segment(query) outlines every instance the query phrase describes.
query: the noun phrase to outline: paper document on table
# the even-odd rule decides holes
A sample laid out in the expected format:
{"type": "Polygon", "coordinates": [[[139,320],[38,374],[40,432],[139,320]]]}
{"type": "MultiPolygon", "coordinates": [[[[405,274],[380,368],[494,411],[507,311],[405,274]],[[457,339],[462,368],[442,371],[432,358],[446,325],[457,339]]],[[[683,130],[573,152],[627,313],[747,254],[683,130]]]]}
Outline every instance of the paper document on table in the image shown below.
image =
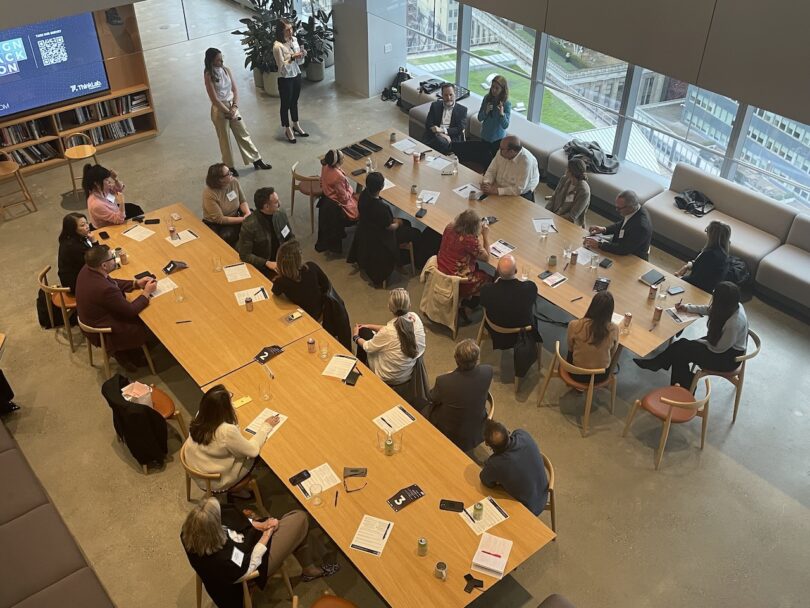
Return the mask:
{"type": "Polygon", "coordinates": [[[618,325],[622,324],[624,320],[624,316],[622,314],[613,312],[612,315],[611,320],[614,324],[618,325]]]}
{"type": "Polygon", "coordinates": [[[245,263],[238,263],[229,265],[223,267],[228,283],[251,278],[251,276],[248,268],[245,263]]]}
{"type": "Polygon", "coordinates": [[[482,194],[481,189],[473,184],[469,183],[454,189],[452,191],[464,199],[468,199],[470,192],[474,192],[476,198],[482,194]]]}
{"type": "Polygon", "coordinates": [[[415,417],[401,405],[397,405],[372,420],[381,429],[389,433],[397,432],[412,423],[416,421],[415,417]]]}
{"type": "Polygon", "coordinates": [[[357,361],[354,357],[343,355],[334,355],[322,373],[322,375],[338,378],[344,381],[355,366],[357,361]]]}
{"type": "Polygon", "coordinates": [[[137,225],[125,231],[122,234],[127,237],[134,240],[139,242],[144,240],[155,234],[155,232],[141,225],[137,225]]]}
{"type": "Polygon", "coordinates": [[[498,240],[490,246],[490,253],[497,258],[499,258],[510,253],[515,250],[516,247],[503,240],[498,240]]]}
{"type": "Polygon", "coordinates": [[[440,193],[436,191],[422,190],[419,194],[424,204],[435,204],[438,200],[440,193]]]}
{"type": "Polygon", "coordinates": [[[413,151],[418,146],[418,142],[410,138],[407,138],[392,144],[392,147],[404,153],[409,153],[413,151]]]}
{"type": "Polygon", "coordinates": [[[675,307],[665,309],[665,311],[676,323],[680,324],[684,324],[692,321],[700,317],[701,315],[695,313],[691,313],[684,311],[677,311],[675,307]]]}
{"type": "Polygon", "coordinates": [[[473,518],[474,504],[467,508],[459,515],[471,528],[477,535],[480,535],[489,529],[507,519],[508,515],[493,498],[488,496],[480,501],[483,506],[483,514],[481,519],[477,521],[473,518]]]}
{"type": "Polygon", "coordinates": [[[355,535],[350,545],[351,548],[366,552],[376,556],[380,556],[392,531],[394,523],[368,515],[364,515],[355,535]]]}
{"type": "Polygon", "coordinates": [[[585,266],[589,264],[593,256],[598,256],[598,254],[590,251],[584,247],[581,246],[574,251],[578,254],[577,260],[577,264],[585,266]]]}
{"type": "Polygon", "coordinates": [[[386,178],[384,178],[384,184],[382,190],[383,191],[384,191],[397,185],[386,178]]]}
{"type": "Polygon", "coordinates": [[[197,239],[199,238],[197,234],[190,230],[184,230],[177,233],[177,239],[171,239],[171,237],[166,237],[166,240],[171,243],[175,248],[181,245],[197,239]]]}
{"type": "Polygon", "coordinates": [[[477,550],[473,557],[471,570],[475,571],[498,578],[502,578],[506,569],[509,556],[513,545],[513,541],[499,537],[487,533],[483,533],[477,550]]]}
{"type": "Polygon", "coordinates": [[[439,171],[443,170],[446,167],[451,164],[451,161],[446,159],[438,156],[433,158],[430,162],[426,163],[426,166],[439,171]]]}
{"type": "Polygon", "coordinates": [[[172,291],[177,288],[177,286],[172,279],[167,277],[157,281],[157,286],[156,290],[152,293],[151,298],[153,299],[160,296],[172,291]]]}
{"type": "Polygon", "coordinates": [[[336,485],[340,484],[340,479],[328,463],[325,463],[315,468],[309,470],[310,477],[299,484],[299,487],[306,498],[310,497],[312,493],[312,484],[320,484],[322,492],[336,485]]]}
{"type": "Polygon", "coordinates": [[[269,299],[267,291],[265,287],[255,287],[243,290],[234,293],[237,301],[240,306],[245,304],[245,299],[248,297],[252,298],[253,302],[256,302],[269,299]]]}
{"type": "Polygon", "coordinates": [[[255,435],[259,430],[265,420],[278,414],[279,420],[278,424],[274,426],[268,435],[268,438],[272,436],[283,424],[288,418],[288,416],[278,413],[266,407],[244,430],[251,435],[255,435]]]}
{"type": "Polygon", "coordinates": [[[556,272],[542,280],[543,282],[550,287],[555,288],[567,281],[567,277],[558,272],[556,272]]]}
{"type": "Polygon", "coordinates": [[[536,218],[532,220],[534,228],[537,233],[541,233],[544,225],[548,232],[558,232],[555,224],[553,218],[536,218]]]}

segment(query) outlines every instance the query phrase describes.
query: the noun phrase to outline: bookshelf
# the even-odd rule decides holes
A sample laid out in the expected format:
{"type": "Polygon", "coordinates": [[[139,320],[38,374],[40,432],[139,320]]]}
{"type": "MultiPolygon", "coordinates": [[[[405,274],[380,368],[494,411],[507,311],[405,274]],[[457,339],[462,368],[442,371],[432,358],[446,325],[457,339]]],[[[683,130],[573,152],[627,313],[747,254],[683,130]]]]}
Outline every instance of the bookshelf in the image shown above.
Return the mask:
{"type": "Polygon", "coordinates": [[[100,152],[137,142],[158,135],[158,126],[134,10],[131,4],[118,8],[124,24],[113,27],[107,23],[104,11],[93,12],[111,91],[106,94],[18,116],[0,123],[0,152],[7,154],[20,165],[23,174],[40,171],[67,163],[63,153],[71,135],[86,133],[100,152]]]}

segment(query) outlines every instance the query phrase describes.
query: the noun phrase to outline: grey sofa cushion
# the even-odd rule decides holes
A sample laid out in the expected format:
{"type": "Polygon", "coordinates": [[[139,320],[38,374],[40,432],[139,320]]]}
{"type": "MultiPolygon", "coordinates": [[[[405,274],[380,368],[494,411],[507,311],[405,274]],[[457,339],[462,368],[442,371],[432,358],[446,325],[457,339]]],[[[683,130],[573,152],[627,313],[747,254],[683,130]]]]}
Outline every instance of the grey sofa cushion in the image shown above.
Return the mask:
{"type": "Polygon", "coordinates": [[[48,498],[30,467],[18,449],[13,449],[0,453],[0,525],[5,524],[33,509],[48,502],[48,498]]]}
{"type": "Polygon", "coordinates": [[[799,304],[810,310],[810,252],[804,249],[791,244],[784,244],[769,254],[760,262],[756,277],[757,283],[799,304]]]}
{"type": "Polygon", "coordinates": [[[777,237],[780,244],[786,239],[794,218],[797,214],[796,210],[755,192],[745,187],[722,178],[711,175],[689,165],[678,163],[675,168],[669,189],[675,193],[679,193],[685,190],[696,189],[707,195],[714,204],[716,210],[777,237]]]}
{"type": "Polygon", "coordinates": [[[810,252],[810,215],[806,214],[798,214],[795,218],[788,234],[786,243],[792,245],[810,252]]]}
{"type": "Polygon", "coordinates": [[[86,567],[74,573],[45,588],[17,604],[14,608],[52,608],[56,606],[63,608],[112,608],[114,605],[107,593],[91,569],[86,567]]]}

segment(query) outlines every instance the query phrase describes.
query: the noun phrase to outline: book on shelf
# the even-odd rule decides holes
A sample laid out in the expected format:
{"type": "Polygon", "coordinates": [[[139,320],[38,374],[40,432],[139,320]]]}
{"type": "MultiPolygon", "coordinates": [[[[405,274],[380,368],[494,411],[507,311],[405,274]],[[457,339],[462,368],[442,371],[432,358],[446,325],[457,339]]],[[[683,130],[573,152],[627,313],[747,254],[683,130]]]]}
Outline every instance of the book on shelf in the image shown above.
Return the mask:
{"type": "Polygon", "coordinates": [[[36,164],[59,157],[58,151],[49,143],[43,143],[11,151],[9,155],[22,167],[36,164]]]}
{"type": "Polygon", "coordinates": [[[123,138],[136,133],[137,131],[131,118],[98,127],[94,127],[87,132],[93,141],[94,145],[99,145],[107,141],[111,141],[123,138]]]}
{"type": "Polygon", "coordinates": [[[47,125],[41,123],[41,120],[35,120],[23,122],[0,129],[0,138],[4,146],[8,146],[17,144],[32,140],[39,139],[44,136],[49,134],[47,125]]]}

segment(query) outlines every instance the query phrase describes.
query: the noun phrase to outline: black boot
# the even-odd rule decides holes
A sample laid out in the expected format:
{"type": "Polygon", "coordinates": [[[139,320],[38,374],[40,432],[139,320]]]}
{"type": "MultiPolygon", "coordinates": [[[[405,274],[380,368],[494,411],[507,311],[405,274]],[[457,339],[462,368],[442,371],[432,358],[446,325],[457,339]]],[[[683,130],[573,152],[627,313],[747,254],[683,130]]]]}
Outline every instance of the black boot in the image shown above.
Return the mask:
{"type": "Polygon", "coordinates": [[[231,167],[229,169],[231,173],[234,177],[238,177],[239,175],[238,171],[235,168],[231,167]]]}
{"type": "Polygon", "coordinates": [[[261,158],[253,163],[254,168],[257,170],[268,170],[272,169],[272,165],[265,163],[261,158]]]}

